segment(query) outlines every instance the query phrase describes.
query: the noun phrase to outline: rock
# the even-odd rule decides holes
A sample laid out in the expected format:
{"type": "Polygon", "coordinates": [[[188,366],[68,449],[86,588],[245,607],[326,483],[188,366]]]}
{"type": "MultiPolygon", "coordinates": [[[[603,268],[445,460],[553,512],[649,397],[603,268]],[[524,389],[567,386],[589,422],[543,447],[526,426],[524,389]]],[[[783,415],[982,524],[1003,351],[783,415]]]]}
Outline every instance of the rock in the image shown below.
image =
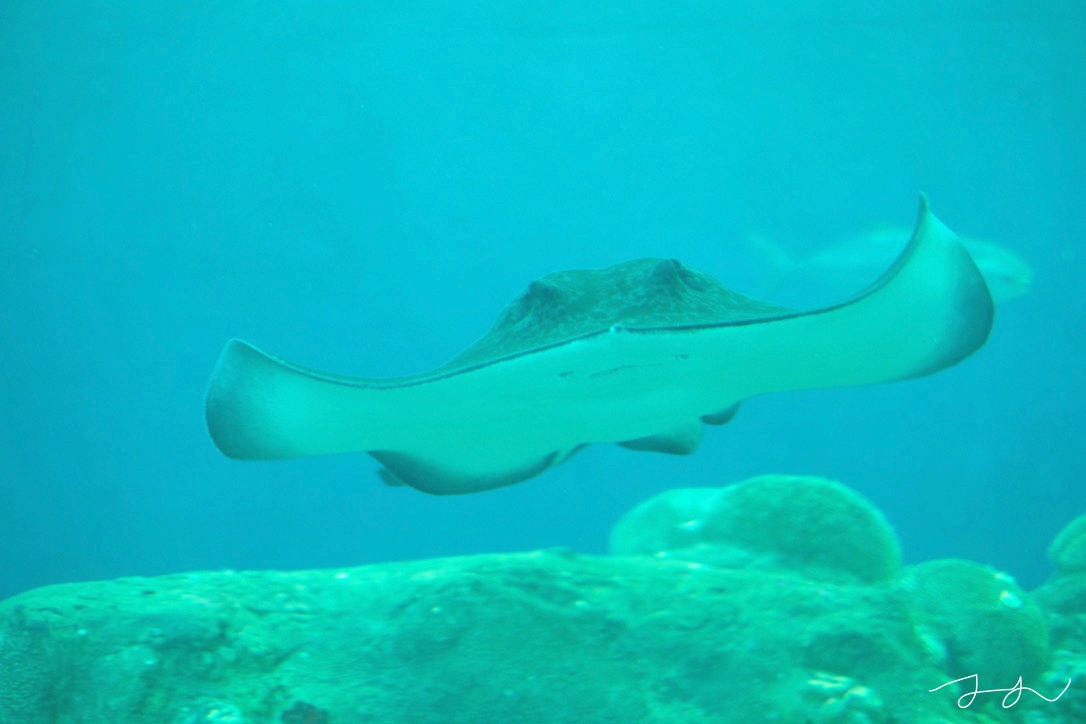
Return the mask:
{"type": "Polygon", "coordinates": [[[588,557],[550,551],[386,564],[339,570],[197,573],[44,587],[0,602],[0,722],[158,723],[163,724],[310,722],[680,722],[767,721],[865,722],[963,720],[952,699],[927,693],[947,677],[928,662],[901,595],[889,586],[838,585],[783,572],[718,568],[669,559],[588,557]]]}
{"type": "Polygon", "coordinates": [[[615,525],[610,538],[610,552],[615,555],[664,555],[716,565],[788,568],[810,577],[871,583],[890,580],[900,569],[901,553],[895,533],[880,512],[860,495],[836,481],[806,476],[764,475],[722,488],[691,488],[666,491],[638,506],[615,525]]]}
{"type": "Polygon", "coordinates": [[[1043,684],[1051,691],[1058,691],[1070,679],[1072,683],[1067,692],[1060,700],[1061,710],[1066,712],[1067,721],[1086,721],[1086,689],[1079,685],[1086,679],[1086,575],[1086,515],[1073,519],[1058,535],[1047,550],[1056,570],[1052,577],[1030,595],[1045,612],[1052,641],[1052,662],[1043,684]]]}
{"type": "Polygon", "coordinates": [[[725,488],[680,489],[659,495],[625,516],[612,530],[612,557],[583,556],[560,550],[475,556],[314,571],[205,572],[42,587],[0,602],[0,722],[71,724],[352,724],[356,722],[680,722],[694,724],[740,721],[835,723],[886,722],[1065,722],[1086,720],[1086,688],[1073,685],[1057,703],[1041,700],[1086,675],[1086,572],[1069,566],[1074,545],[1057,546],[1063,572],[1030,597],[1006,574],[969,561],[940,560],[900,569],[900,549],[891,528],[867,501],[837,482],[808,477],[762,476],[725,488]],[[986,693],[966,710],[956,706],[970,684],[945,683],[977,673],[980,688],[1036,686],[1039,694],[1024,693],[1021,709],[1001,707],[1002,694],[986,693]]]}
{"type": "Polygon", "coordinates": [[[1048,628],[1042,611],[1026,592],[1021,589],[1010,576],[987,566],[964,560],[944,559],[921,563],[906,570],[899,585],[909,598],[922,635],[928,636],[941,644],[942,661],[936,662],[954,678],[977,674],[983,686],[1010,687],[1020,676],[1027,682],[1034,680],[1047,668],[1050,656],[1048,628]]]}
{"type": "Polygon", "coordinates": [[[1081,515],[1074,519],[1059,533],[1050,546],[1048,550],[1049,557],[1059,573],[1086,572],[1086,515],[1081,515]]]}

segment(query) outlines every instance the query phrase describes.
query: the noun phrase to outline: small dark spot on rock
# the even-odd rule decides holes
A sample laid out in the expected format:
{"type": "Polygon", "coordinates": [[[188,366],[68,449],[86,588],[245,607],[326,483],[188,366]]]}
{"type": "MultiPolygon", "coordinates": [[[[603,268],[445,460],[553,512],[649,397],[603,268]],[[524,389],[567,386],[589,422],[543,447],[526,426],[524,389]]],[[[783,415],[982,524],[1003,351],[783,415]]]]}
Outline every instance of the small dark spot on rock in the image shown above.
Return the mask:
{"type": "Polygon", "coordinates": [[[305,702],[297,701],[290,708],[282,713],[280,718],[283,723],[290,724],[327,724],[328,720],[328,715],[326,711],[305,702]]]}

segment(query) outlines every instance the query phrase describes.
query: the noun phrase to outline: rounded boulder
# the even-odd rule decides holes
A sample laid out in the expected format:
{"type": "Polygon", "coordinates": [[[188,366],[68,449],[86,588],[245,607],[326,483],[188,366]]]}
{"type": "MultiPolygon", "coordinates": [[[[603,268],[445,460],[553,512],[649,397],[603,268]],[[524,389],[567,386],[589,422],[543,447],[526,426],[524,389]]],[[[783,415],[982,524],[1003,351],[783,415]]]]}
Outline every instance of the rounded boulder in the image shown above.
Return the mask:
{"type": "Polygon", "coordinates": [[[807,576],[872,583],[889,580],[899,572],[901,561],[900,545],[889,523],[870,502],[840,482],[812,476],[763,475],[722,488],[684,488],[663,492],[628,512],[612,529],[609,549],[613,555],[655,555],[692,560],[709,564],[797,570],[807,576]]]}

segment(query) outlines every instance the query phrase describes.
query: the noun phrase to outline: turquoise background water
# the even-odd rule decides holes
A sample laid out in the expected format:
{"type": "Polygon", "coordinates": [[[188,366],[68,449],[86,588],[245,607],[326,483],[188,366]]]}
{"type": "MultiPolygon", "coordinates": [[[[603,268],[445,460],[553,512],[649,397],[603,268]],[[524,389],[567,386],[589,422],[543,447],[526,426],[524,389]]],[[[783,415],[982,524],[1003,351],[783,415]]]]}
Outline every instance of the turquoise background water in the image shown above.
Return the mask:
{"type": "Polygon", "coordinates": [[[635,504],[666,487],[724,484],[767,471],[836,477],[873,499],[900,532],[908,560],[959,556],[997,565],[1033,586],[1049,573],[1043,549],[1063,524],[1086,510],[1083,270],[1086,217],[1086,11],[1081,2],[751,3],[640,2],[400,3],[6,2],[0,9],[0,345],[0,596],[46,583],[196,569],[317,567],[550,546],[602,553],[610,524],[635,504]],[[676,257],[743,292],[765,287],[765,262],[745,240],[763,234],[801,253],[821,249],[877,223],[911,224],[919,190],[952,229],[1004,243],[1032,263],[1037,278],[1029,296],[1002,304],[990,343],[962,365],[930,378],[869,388],[781,394],[747,402],[731,425],[708,431],[699,453],[682,459],[596,446],[527,484],[471,496],[442,499],[379,484],[374,461],[364,455],[240,464],[220,455],[205,433],[202,407],[205,384],[223,341],[237,335],[304,366],[363,376],[406,375],[439,366],[480,336],[530,280],[560,269],[603,266],[642,256],[676,257]]]}

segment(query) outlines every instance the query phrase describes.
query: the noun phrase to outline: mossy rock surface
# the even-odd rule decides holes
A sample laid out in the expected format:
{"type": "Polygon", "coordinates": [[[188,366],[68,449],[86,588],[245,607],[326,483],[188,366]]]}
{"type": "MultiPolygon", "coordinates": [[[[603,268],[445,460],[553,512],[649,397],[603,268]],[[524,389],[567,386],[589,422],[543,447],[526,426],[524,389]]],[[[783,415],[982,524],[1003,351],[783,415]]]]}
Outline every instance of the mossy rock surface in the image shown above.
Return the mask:
{"type": "Polygon", "coordinates": [[[611,547],[619,556],[584,556],[558,550],[436,559],[331,570],[204,572],[43,587],[0,601],[0,723],[319,724],[450,722],[811,722],[1073,722],[1086,717],[1086,698],[1073,688],[1057,706],[1031,696],[1006,711],[997,695],[966,710],[955,706],[966,684],[930,691],[943,683],[976,672],[987,687],[1012,686],[1018,676],[1053,695],[1068,677],[1086,676],[1079,573],[1059,575],[1038,593],[1048,615],[1007,575],[970,561],[938,560],[901,570],[898,542],[878,511],[840,483],[808,477],[762,476],[731,487],[669,491],[634,510],[615,527],[611,547]]]}
{"type": "Polygon", "coordinates": [[[1034,680],[1047,668],[1050,657],[1049,631],[1044,612],[1009,575],[982,564],[956,559],[941,559],[918,564],[905,571],[900,586],[910,600],[910,607],[923,630],[931,632],[945,647],[945,670],[963,675],[977,674],[983,682],[1000,682],[999,686],[1011,686],[1020,675],[1026,681],[1034,680]]]}
{"type": "Polygon", "coordinates": [[[1086,573],[1086,514],[1077,517],[1061,530],[1048,549],[1049,557],[1059,573],[1086,573]]]}
{"type": "Polygon", "coordinates": [[[617,555],[661,555],[732,567],[787,568],[811,577],[872,583],[890,581],[901,568],[901,552],[897,537],[882,513],[863,497],[840,482],[811,476],[763,475],[722,488],[690,488],[670,490],[646,501],[622,518],[611,531],[610,552],[617,555]]]}
{"type": "Polygon", "coordinates": [[[351,569],[289,572],[214,572],[54,586],[29,591],[0,603],[0,722],[197,724],[211,722],[524,722],[929,721],[962,720],[950,697],[932,696],[926,691],[946,676],[928,664],[901,597],[888,587],[828,584],[792,574],[718,568],[674,560],[577,556],[558,551],[376,565],[351,569]]]}

